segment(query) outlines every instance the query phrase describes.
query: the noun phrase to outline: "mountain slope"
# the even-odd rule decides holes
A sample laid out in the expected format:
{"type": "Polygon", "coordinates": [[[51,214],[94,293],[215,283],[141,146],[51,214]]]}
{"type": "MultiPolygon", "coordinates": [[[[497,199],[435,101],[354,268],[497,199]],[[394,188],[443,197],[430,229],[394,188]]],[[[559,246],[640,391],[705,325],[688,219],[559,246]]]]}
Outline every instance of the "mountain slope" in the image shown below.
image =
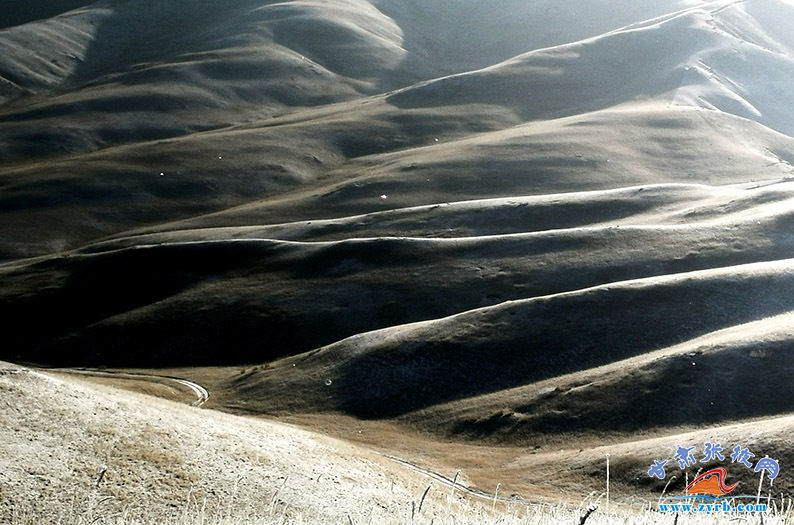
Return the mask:
{"type": "MultiPolygon", "coordinates": [[[[794,101],[787,86],[794,71],[794,7],[790,1],[506,2],[373,0],[291,1],[137,1],[50,4],[52,18],[22,12],[0,32],[0,97],[0,314],[8,326],[0,358],[43,365],[171,367],[205,378],[219,408],[258,415],[277,415],[330,428],[391,429],[371,441],[387,451],[407,435],[450,453],[482,447],[487,458],[512,456],[490,471],[515,476],[525,460],[549,475],[558,445],[590,449],[578,472],[592,478],[606,439],[624,443],[620,482],[628,491],[658,487],[634,482],[647,459],[636,451],[649,440],[703,430],[748,433],[748,421],[762,421],[758,444],[783,457],[786,443],[767,421],[794,413],[790,385],[794,184],[794,101]]],[[[481,487],[502,481],[482,474],[481,487]]]]}
{"type": "Polygon", "coordinates": [[[778,131],[792,133],[791,101],[783,79],[790,77],[794,69],[789,36],[782,41],[777,39],[781,27],[777,24],[774,32],[766,35],[752,13],[761,10],[767,20],[773,11],[784,20],[790,20],[794,10],[788,2],[772,2],[759,9],[760,2],[742,2],[723,9],[693,9],[578,42],[533,51],[480,70],[447,77],[404,90],[388,98],[399,107],[415,107],[472,103],[491,103],[511,107],[525,119],[553,118],[609,107],[628,100],[655,98],[689,106],[713,109],[755,120],[778,131]]]}
{"type": "MultiPolygon", "coordinates": [[[[369,332],[302,355],[272,363],[248,375],[234,378],[229,385],[249,401],[260,400],[268,411],[280,408],[342,410],[364,418],[391,417],[451,400],[484,394],[602,365],[646,353],[728,327],[790,312],[792,307],[786,292],[791,285],[791,260],[786,260],[634,280],[517,301],[510,301],[441,319],[369,332]],[[257,393],[276,390],[291,393],[283,398],[273,394],[263,397],[257,393]],[[324,379],[333,380],[333,387],[324,386],[324,379]],[[641,307],[652,303],[653,309],[641,307]]],[[[772,391],[779,390],[785,383],[785,373],[767,387],[772,391]]]]}
{"type": "MultiPolygon", "coordinates": [[[[298,522],[337,521],[368,516],[396,524],[410,511],[410,501],[422,496],[426,480],[390,461],[355,446],[281,424],[236,417],[81,382],[71,378],[56,378],[3,363],[0,369],[0,387],[5,397],[0,413],[2,439],[0,461],[3,473],[4,494],[0,502],[0,520],[11,523],[32,523],[37,515],[72,522],[108,520],[120,515],[123,522],[177,521],[290,519],[298,522]]],[[[426,502],[429,516],[440,498],[432,493],[426,502]]]]}

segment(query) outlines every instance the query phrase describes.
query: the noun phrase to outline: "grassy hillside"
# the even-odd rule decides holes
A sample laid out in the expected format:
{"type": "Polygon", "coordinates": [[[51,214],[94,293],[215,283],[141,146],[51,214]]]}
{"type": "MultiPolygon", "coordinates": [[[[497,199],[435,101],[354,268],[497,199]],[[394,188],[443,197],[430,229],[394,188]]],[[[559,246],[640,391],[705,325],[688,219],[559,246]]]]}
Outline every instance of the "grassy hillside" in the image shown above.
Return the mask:
{"type": "MultiPolygon", "coordinates": [[[[481,477],[483,469],[460,463],[458,473],[443,466],[440,473],[430,473],[363,448],[283,424],[224,414],[88,383],[71,375],[45,374],[2,362],[0,382],[6,401],[0,408],[4,451],[1,460],[5,490],[0,503],[0,519],[10,524],[30,524],[44,516],[70,523],[284,523],[316,523],[318,519],[331,522],[426,523],[450,520],[460,523],[551,523],[579,521],[591,502],[598,508],[587,523],[657,523],[661,514],[645,510],[646,502],[629,504],[631,495],[656,493],[662,489],[647,481],[635,482],[633,472],[655,458],[665,457],[676,443],[740,439],[754,450],[766,449],[790,435],[791,418],[778,419],[763,425],[730,426],[713,432],[700,432],[600,447],[585,452],[568,449],[553,453],[524,453],[511,459],[511,467],[502,470],[502,493],[474,492],[464,497],[473,481],[481,477]],[[566,489],[548,494],[557,501],[561,494],[574,499],[572,504],[539,500],[531,503],[510,493],[512,489],[540,483],[566,489]],[[584,499],[587,490],[604,491],[604,456],[612,453],[611,506],[602,498],[584,499]],[[571,468],[562,470],[555,467],[562,460],[571,468]]],[[[783,523],[787,516],[777,500],[777,510],[766,517],[765,523],[783,523]]],[[[737,481],[756,487],[755,478],[737,473],[737,481]]],[[[712,523],[696,516],[687,516],[681,523],[712,523]]],[[[501,457],[520,452],[513,448],[501,457]]],[[[487,460],[499,460],[499,452],[487,460]]]]}
{"type": "MultiPolygon", "coordinates": [[[[787,419],[794,410],[791,388],[794,156],[791,78],[794,73],[794,8],[789,0],[505,2],[382,0],[306,1],[126,1],[9,3],[0,20],[0,276],[1,359],[32,365],[114,367],[192,379],[209,388],[213,408],[259,416],[276,416],[420,462],[423,468],[468,469],[466,481],[487,492],[501,482],[519,496],[578,498],[600,487],[604,445],[614,445],[615,483],[626,500],[658,493],[657,484],[639,481],[651,456],[678,439],[716,435],[750,439],[768,455],[788,460],[787,419]],[[560,460],[576,465],[564,474],[552,470],[560,460]]],[[[182,435],[190,434],[187,409],[175,409],[182,435]]],[[[33,390],[50,383],[27,373],[33,390]]],[[[340,493],[346,509],[364,502],[340,493]]]]}
{"type": "MultiPolygon", "coordinates": [[[[381,457],[356,447],[285,425],[225,415],[109,388],[89,385],[68,377],[54,377],[3,364],[0,384],[5,398],[0,414],[2,422],[4,495],[0,501],[0,519],[5,523],[26,523],[34,516],[60,517],[69,524],[113,520],[129,523],[154,520],[187,522],[258,519],[269,523],[282,519],[342,521],[350,514],[356,521],[368,515],[373,519],[395,522],[409,514],[412,500],[416,505],[426,486],[422,478],[381,457]]],[[[430,494],[426,510],[435,505],[442,511],[440,494],[430,494]]]]}

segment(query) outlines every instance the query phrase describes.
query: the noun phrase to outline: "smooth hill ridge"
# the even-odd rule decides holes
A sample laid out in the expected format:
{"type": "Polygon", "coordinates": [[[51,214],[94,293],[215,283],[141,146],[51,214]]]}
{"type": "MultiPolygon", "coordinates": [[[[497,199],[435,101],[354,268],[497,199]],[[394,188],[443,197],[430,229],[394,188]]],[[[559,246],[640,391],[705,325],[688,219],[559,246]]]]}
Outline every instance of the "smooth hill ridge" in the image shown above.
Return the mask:
{"type": "MultiPolygon", "coordinates": [[[[481,133],[458,140],[451,138],[437,144],[428,138],[431,144],[392,153],[372,154],[354,158],[331,171],[332,175],[314,187],[292,190],[282,196],[240,206],[220,213],[177,223],[176,228],[274,223],[285,216],[314,221],[386,208],[395,209],[424,204],[439,204],[477,198],[570,192],[597,189],[613,189],[634,184],[666,182],[726,184],[790,176],[790,138],[745,120],[715,112],[672,109],[656,104],[639,104],[548,122],[518,125],[504,130],[481,133]],[[388,202],[378,201],[380,194],[388,195],[388,202]]],[[[416,129],[411,123],[396,135],[402,137],[416,129]]],[[[423,129],[421,137],[429,136],[423,129]]]]}
{"type": "MultiPolygon", "coordinates": [[[[521,125],[522,113],[534,107],[552,108],[555,104],[577,113],[567,96],[594,102],[591,82],[570,82],[546,75],[550,82],[565,81],[571,88],[515,89],[518,97],[542,95],[557,100],[511,105],[510,96],[487,99],[494,86],[477,91],[477,100],[444,95],[443,110],[429,102],[414,110],[395,108],[380,97],[350,104],[368,90],[363,72],[352,85],[342,73],[314,82],[326,97],[335,90],[326,81],[349,90],[326,100],[288,102],[297,113],[272,120],[285,104],[260,79],[268,78],[245,60],[267,60],[267,53],[243,59],[244,76],[203,73],[208,64],[221,63],[230,68],[238,51],[218,51],[231,42],[215,33],[210,2],[196,11],[193,21],[216,37],[196,41],[197,52],[164,65],[143,56],[134,70],[108,74],[107,80],[51,97],[43,96],[7,106],[0,119],[5,161],[17,159],[2,171],[4,222],[19,236],[3,243],[12,257],[37,255],[148,224],[154,225],[262,200],[256,215],[267,209],[265,222],[322,219],[374,210],[380,193],[390,195],[389,208],[475,198],[485,190],[480,182],[487,175],[494,196],[618,187],[646,181],[708,182],[770,178],[770,172],[789,173],[789,138],[716,111],[692,112],[668,107],[672,101],[731,112],[709,96],[682,102],[686,89],[713,91],[710,79],[697,77],[703,54],[731,48],[726,36],[709,28],[709,20],[747,21],[747,34],[758,40],[754,9],[739,5],[717,12],[690,9],[665,21],[615,31],[567,46],[602,47],[604,56],[620,55],[610,42],[638,53],[640,47],[620,39],[644,39],[661,49],[650,34],[658,33],[686,47],[675,31],[706,33],[706,48],[684,49],[674,74],[650,60],[659,75],[692,76],[685,84],[677,81],[654,107],[611,90],[603,111],[556,121],[521,125]],[[134,146],[49,162],[38,160],[27,168],[21,160],[42,154],[62,156],[101,148],[133,141],[134,146]],[[302,108],[338,101],[334,114],[302,108]],[[59,209],[59,195],[67,195],[81,210],[59,209]],[[193,133],[200,130],[228,128],[234,121],[245,125],[227,133],[193,133]],[[55,224],[51,234],[37,246],[30,230],[41,232],[55,224]],[[123,110],[123,118],[96,115],[123,110]],[[736,150],[738,134],[749,150],[736,150]],[[121,198],[130,211],[118,213],[121,198]],[[254,99],[244,93],[256,83],[254,99]],[[202,77],[213,85],[202,87],[202,77]]],[[[352,5],[343,4],[322,15],[343,25],[342,33],[364,31],[377,41],[399,34],[398,21],[366,8],[354,21],[346,21],[352,5]]],[[[234,6],[234,17],[256,10],[239,28],[261,23],[270,28],[274,20],[317,20],[316,7],[295,3],[277,17],[267,5],[248,2],[234,6]]],[[[746,55],[754,65],[752,72],[733,63],[718,66],[729,77],[733,69],[760,82],[787,69],[781,65],[746,55]]],[[[68,20],[81,20],[95,12],[123,21],[136,12],[125,3],[104,12],[98,5],[68,14],[68,20]]],[[[291,49],[273,42],[270,31],[244,33],[254,49],[291,49]]],[[[592,80],[620,78],[615,72],[596,75],[599,61],[571,57],[592,80]]],[[[314,79],[313,62],[306,54],[289,51],[283,58],[314,79]]],[[[190,50],[172,43],[148,47],[162,50],[166,61],[190,50]]],[[[496,67],[457,77],[464,80],[519,63],[533,52],[496,67]]],[[[515,71],[516,80],[538,81],[545,76],[522,67],[515,71]]],[[[785,131],[784,126],[738,109],[738,114],[785,131]]],[[[4,31],[35,31],[35,22],[4,31]]],[[[781,43],[770,60],[785,60],[781,43]]],[[[764,112],[785,119],[785,107],[764,112]]],[[[190,2],[178,2],[168,9],[190,9],[190,2]]],[[[286,70],[272,79],[281,90],[286,70]]],[[[786,42],[778,22],[773,38],[786,42]]],[[[227,222],[251,224],[237,214],[227,222]]],[[[412,88],[385,100],[415,92],[412,88]]],[[[754,108],[766,104],[748,99],[754,108]]],[[[303,91],[289,88],[290,97],[303,91]]],[[[742,87],[751,85],[736,76],[742,87]]]]}
{"type": "Polygon", "coordinates": [[[551,233],[556,230],[617,226],[630,227],[655,227],[679,225],[688,228],[707,226],[755,217],[762,218],[765,212],[774,214],[784,210],[792,195],[787,191],[788,179],[733,186],[710,186],[695,184],[651,184],[610,190],[462,201],[395,209],[348,217],[259,226],[217,227],[170,231],[115,238],[82,247],[77,253],[99,253],[127,247],[227,239],[273,239],[293,241],[335,241],[381,237],[448,238],[463,238],[532,233],[551,233]]]}
{"type": "MultiPolygon", "coordinates": [[[[709,108],[752,119],[783,132],[791,132],[789,108],[785,93],[765,76],[759,76],[759,70],[779,72],[792,70],[791,49],[771,37],[759,45],[758,23],[753,17],[753,5],[759,3],[750,1],[716,8],[687,10],[670,18],[613,32],[583,41],[530,52],[478,71],[448,77],[405,90],[389,97],[391,102],[401,107],[471,103],[488,103],[509,106],[525,119],[555,118],[609,107],[629,100],[656,98],[688,106],[709,108]]],[[[783,19],[790,19],[792,7],[786,2],[771,2],[783,19]]]]}
{"type": "Polygon", "coordinates": [[[295,354],[365,331],[455,314],[471,308],[626,280],[787,258],[794,252],[788,232],[792,206],[786,182],[750,189],[676,185],[498,201],[482,201],[396,213],[384,212],[368,219],[387,229],[369,238],[352,235],[362,218],[339,222],[338,240],[316,240],[311,225],[294,225],[296,241],[262,238],[267,233],[290,233],[279,227],[244,230],[196,230],[109,241],[77,252],[26,264],[6,264],[2,271],[6,282],[2,302],[4,313],[20,330],[8,331],[18,349],[75,363],[177,363],[188,356],[204,363],[255,362],[287,354],[295,354]],[[408,220],[420,235],[440,231],[442,237],[387,237],[408,220]],[[23,328],[41,314],[54,321],[31,338],[23,328]],[[521,230],[539,227],[537,232],[481,231],[481,223],[521,230]],[[237,342],[220,361],[213,350],[231,338],[237,342]],[[202,325],[223,319],[223,326],[196,339],[202,325]],[[401,274],[425,284],[418,288],[394,283],[401,274]],[[92,306],[64,314],[65,305],[83,300],[92,306]],[[619,216],[606,218],[601,210],[612,207],[619,216]],[[115,336],[122,329],[130,333],[123,341],[115,336]],[[588,252],[587,262],[582,262],[581,249],[588,252]],[[399,220],[389,227],[390,216],[399,220]]]}
{"type": "Polygon", "coordinates": [[[288,107],[314,106],[352,99],[375,89],[368,83],[389,81],[384,76],[401,57],[399,29],[363,0],[321,5],[300,2],[273,4],[249,0],[225,5],[223,17],[218,17],[219,2],[182,0],[173,2],[139,2],[99,3],[54,19],[23,25],[0,32],[0,41],[19,54],[8,54],[0,63],[0,76],[29,91],[55,90],[54,96],[29,99],[7,106],[0,116],[0,132],[4,137],[6,159],[89,151],[115,144],[180,136],[259,116],[270,117],[288,107]],[[347,57],[343,62],[332,62],[338,55],[347,57]],[[323,44],[323,34],[335,37],[323,44]],[[358,63],[360,70],[348,69],[358,63]],[[47,45],[37,44],[48,37],[47,45]],[[171,20],[181,20],[179,27],[171,20]]]}
{"type": "MultiPolygon", "coordinates": [[[[493,507],[534,498],[575,499],[604,488],[605,453],[611,453],[614,501],[655,501],[667,483],[647,477],[648,465],[682,440],[731,439],[784,462],[791,459],[794,284],[794,107],[794,5],[790,0],[502,1],[497,5],[468,0],[156,0],[46,1],[30,6],[11,0],[0,17],[0,316],[5,322],[0,359],[32,367],[87,367],[80,377],[54,379],[18,365],[0,365],[0,387],[14,398],[0,418],[18,418],[35,439],[27,449],[7,437],[0,458],[24,501],[74,482],[78,496],[96,484],[95,466],[137,439],[147,459],[106,465],[132,474],[126,486],[114,476],[106,488],[126,504],[150,474],[162,485],[152,504],[157,508],[201,478],[227,484],[250,455],[258,473],[272,468],[287,477],[289,447],[269,456],[255,441],[295,433],[295,445],[323,461],[288,473],[312,482],[287,491],[284,500],[324,521],[366,522],[364,516],[315,511],[323,465],[351,473],[329,492],[344,507],[361,506],[368,495],[352,488],[373,481],[384,520],[406,518],[430,481],[412,474],[428,475],[455,496],[464,482],[493,507]],[[88,380],[162,394],[146,377],[179,379],[206,389],[206,436],[197,435],[195,410],[81,383],[88,380]],[[83,464],[56,462],[51,475],[43,471],[42,449],[73,442],[77,426],[58,426],[71,415],[88,431],[83,464]],[[283,426],[284,421],[359,443],[414,470],[394,474],[362,448],[283,426]],[[236,468],[205,477],[201,450],[207,450],[207,470],[229,460],[236,468]],[[382,497],[393,474],[400,503],[382,497]],[[276,424],[219,414],[215,410],[283,421],[276,424]],[[222,444],[224,434],[239,440],[239,449],[222,444]],[[148,449],[148,442],[165,443],[162,454],[148,449]],[[15,456],[37,467],[28,473],[15,456]]],[[[255,485],[274,498],[284,480],[270,474],[255,485]]],[[[759,481],[755,473],[734,474],[742,484],[759,481]]],[[[794,487],[782,478],[774,490],[794,487]]]]}
{"type": "Polygon", "coordinates": [[[355,112],[340,122],[335,118],[317,132],[314,123],[223,133],[208,133],[177,141],[130,146],[61,161],[7,169],[2,179],[3,223],[15,228],[2,240],[4,253],[15,256],[36,255],[49,251],[76,247],[85,242],[137,227],[191,217],[174,227],[234,226],[318,220],[383,210],[480,198],[567,192],[666,182],[726,184],[791,176],[790,138],[745,120],[713,112],[677,110],[674,115],[656,106],[641,106],[597,113],[540,125],[528,125],[436,145],[431,138],[432,128],[409,140],[430,140],[434,145],[395,153],[371,154],[348,161],[349,147],[361,148],[365,133],[387,133],[379,142],[410,136],[418,121],[382,125],[355,124],[355,112]],[[338,142],[341,126],[350,126],[343,143],[338,142]]]}
{"type": "Polygon", "coordinates": [[[629,281],[482,308],[441,319],[362,334],[300,356],[269,364],[255,373],[235,378],[230,385],[245,397],[250,408],[262,391],[301,392],[305,399],[291,395],[275,402],[265,401],[266,410],[297,409],[343,410],[364,418],[395,416],[452,399],[487,393],[615,361],[675,344],[713,331],[791,311],[786,292],[791,276],[791,260],[787,260],[629,281]],[[639,307],[653,300],[653,312],[639,307]],[[325,378],[334,381],[331,389],[324,384],[325,378]]]}
{"type": "MultiPolygon", "coordinates": [[[[643,472],[656,460],[671,459],[677,447],[684,443],[701,447],[706,442],[719,443],[726,447],[740,444],[756,451],[774,450],[782,464],[791,460],[790,448],[786,446],[793,421],[791,416],[787,416],[721,426],[717,428],[692,430],[655,437],[613,442],[584,450],[577,448],[568,448],[551,452],[536,452],[510,457],[506,462],[504,471],[517,483],[526,483],[541,492],[543,485],[564,486],[573,478],[581,483],[574,491],[599,490],[603,470],[602,465],[607,454],[610,455],[614,483],[613,487],[616,492],[633,492],[646,490],[657,498],[674,475],[677,482],[680,471],[676,465],[669,465],[666,479],[660,480],[638,475],[643,472]],[[569,467],[560,470],[559,463],[563,463],[569,467]]],[[[758,488],[757,474],[743,467],[730,469],[732,479],[739,482],[741,491],[751,494],[758,488]]],[[[791,490],[791,483],[780,475],[774,484],[774,492],[780,494],[791,490]]],[[[647,506],[647,499],[636,498],[635,504],[647,506]]],[[[674,495],[673,488],[678,483],[667,485],[668,495],[674,495]]],[[[712,462],[713,466],[719,466],[720,462],[712,462]]]]}
{"type": "Polygon", "coordinates": [[[789,349],[792,343],[791,312],[711,333],[675,346],[597,368],[457,403],[430,408],[406,417],[422,425],[422,420],[432,420],[435,425],[448,418],[450,433],[473,433],[482,437],[513,442],[521,433],[527,439],[534,434],[552,435],[556,432],[592,430],[619,433],[687,424],[693,426],[741,419],[790,413],[792,408],[788,378],[792,370],[789,349]],[[750,392],[744,391],[747,383],[755,385],[750,392]],[[506,410],[513,403],[513,411],[506,410]]]}
{"type": "Polygon", "coordinates": [[[408,59],[404,67],[411,70],[430,71],[429,78],[482,68],[531,50],[569,43],[608,32],[641,21],[685,8],[688,2],[673,0],[651,0],[640,5],[626,2],[610,2],[602,0],[577,4],[575,9],[565,2],[542,1],[529,3],[515,0],[501,2],[498,8],[459,0],[448,2],[426,2],[415,0],[377,0],[372,3],[404,29],[404,46],[408,52],[408,59]],[[454,9],[454,16],[450,16],[448,9],[454,9]]]}
{"type": "Polygon", "coordinates": [[[9,27],[20,25],[34,21],[50,18],[76,9],[82,7],[91,3],[90,0],[47,0],[31,5],[23,0],[8,0],[4,5],[4,9],[2,14],[0,14],[0,29],[5,29],[9,27]]]}

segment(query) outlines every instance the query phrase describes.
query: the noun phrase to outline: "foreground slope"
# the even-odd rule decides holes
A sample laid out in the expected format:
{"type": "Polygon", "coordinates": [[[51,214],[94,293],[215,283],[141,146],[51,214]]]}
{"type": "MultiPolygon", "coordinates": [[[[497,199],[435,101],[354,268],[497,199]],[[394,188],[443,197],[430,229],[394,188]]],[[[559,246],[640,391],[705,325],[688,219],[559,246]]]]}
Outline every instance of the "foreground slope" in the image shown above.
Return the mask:
{"type": "MultiPolygon", "coordinates": [[[[16,524],[40,523],[42,517],[72,523],[278,523],[357,522],[400,523],[435,523],[452,519],[457,523],[555,523],[581,520],[581,499],[589,490],[603,491],[604,455],[612,454],[612,511],[603,507],[590,520],[596,524],[627,520],[640,524],[658,523],[658,512],[644,512],[648,497],[656,498],[663,485],[635,475],[655,459],[668,457],[677,444],[717,441],[727,444],[739,442],[753,450],[772,453],[787,465],[790,460],[791,417],[582,449],[564,449],[551,453],[508,448],[471,447],[453,468],[437,464],[438,473],[290,426],[219,413],[82,382],[70,376],[46,374],[1,362],[0,383],[5,401],[0,409],[3,436],[0,459],[4,490],[0,498],[0,520],[16,524]],[[493,469],[497,466],[502,492],[491,494],[493,469]],[[472,484],[482,490],[468,491],[472,484]],[[535,503],[518,496],[529,495],[535,503]],[[570,508],[559,501],[572,501],[570,508]]],[[[734,468],[732,482],[739,482],[745,494],[758,486],[755,476],[734,468]]],[[[763,494],[775,498],[790,486],[785,481],[763,486],[763,494]]],[[[785,515],[766,516],[766,523],[783,522],[785,515]]],[[[677,492],[682,479],[665,488],[677,492]]]]}
{"type": "MultiPolygon", "coordinates": [[[[398,522],[411,515],[410,504],[422,496],[424,480],[395,464],[362,449],[284,425],[236,417],[104,387],[92,386],[70,378],[56,378],[4,363],[0,369],[0,385],[4,400],[0,408],[3,492],[0,498],[0,521],[25,523],[38,517],[77,523],[123,516],[124,520],[153,522],[233,519],[272,522],[288,519],[306,523],[335,522],[368,515],[377,521],[398,522]]],[[[434,495],[427,502],[430,509],[434,495]]]]}

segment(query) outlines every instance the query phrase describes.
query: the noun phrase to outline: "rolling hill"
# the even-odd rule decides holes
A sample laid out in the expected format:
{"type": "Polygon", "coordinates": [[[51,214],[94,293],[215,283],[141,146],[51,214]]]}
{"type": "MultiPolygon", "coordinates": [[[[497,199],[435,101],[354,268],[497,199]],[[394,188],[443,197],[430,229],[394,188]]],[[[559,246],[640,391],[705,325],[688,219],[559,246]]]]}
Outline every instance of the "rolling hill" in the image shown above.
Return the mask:
{"type": "Polygon", "coordinates": [[[209,387],[214,409],[287,420],[451,469],[468,464],[470,481],[489,488],[502,481],[523,497],[553,494],[537,488],[545,476],[568,494],[599,488],[602,455],[611,452],[623,499],[642,498],[662,490],[645,476],[646,463],[676,439],[741,438],[785,461],[791,456],[785,432],[794,409],[791,375],[794,256],[794,102],[789,85],[794,73],[794,5],[789,0],[505,2],[384,0],[292,1],[140,1],[44,2],[34,9],[15,1],[0,23],[0,224],[0,309],[6,337],[0,359],[32,365],[172,371],[209,387]],[[552,470],[563,459],[578,465],[564,474],[552,470]],[[520,478],[529,464],[537,475],[520,478]]]}

